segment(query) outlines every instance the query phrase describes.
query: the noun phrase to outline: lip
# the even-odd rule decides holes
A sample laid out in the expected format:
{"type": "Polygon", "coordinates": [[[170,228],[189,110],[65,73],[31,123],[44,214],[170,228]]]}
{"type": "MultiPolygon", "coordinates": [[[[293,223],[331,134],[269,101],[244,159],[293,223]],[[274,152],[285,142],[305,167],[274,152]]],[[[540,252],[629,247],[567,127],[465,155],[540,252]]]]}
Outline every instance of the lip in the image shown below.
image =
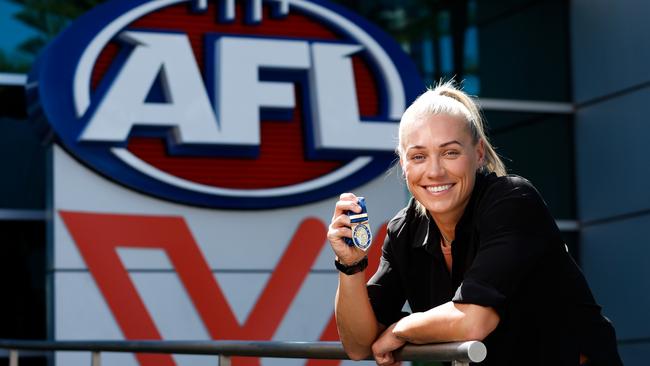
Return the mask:
{"type": "Polygon", "coordinates": [[[423,186],[428,193],[436,195],[440,195],[445,193],[451,190],[455,184],[456,183],[447,183],[443,184],[440,184],[423,186]]]}

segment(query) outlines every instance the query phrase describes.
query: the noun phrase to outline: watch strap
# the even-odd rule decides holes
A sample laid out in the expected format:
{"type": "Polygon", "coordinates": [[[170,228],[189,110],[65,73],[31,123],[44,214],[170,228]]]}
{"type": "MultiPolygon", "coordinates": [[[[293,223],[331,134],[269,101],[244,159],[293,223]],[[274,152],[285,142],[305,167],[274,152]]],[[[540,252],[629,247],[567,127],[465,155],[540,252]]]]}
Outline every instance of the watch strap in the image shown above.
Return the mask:
{"type": "Polygon", "coordinates": [[[343,264],[337,260],[334,261],[336,268],[341,272],[347,275],[355,274],[362,271],[366,269],[368,265],[368,259],[366,255],[364,258],[357,262],[350,265],[343,264]]]}

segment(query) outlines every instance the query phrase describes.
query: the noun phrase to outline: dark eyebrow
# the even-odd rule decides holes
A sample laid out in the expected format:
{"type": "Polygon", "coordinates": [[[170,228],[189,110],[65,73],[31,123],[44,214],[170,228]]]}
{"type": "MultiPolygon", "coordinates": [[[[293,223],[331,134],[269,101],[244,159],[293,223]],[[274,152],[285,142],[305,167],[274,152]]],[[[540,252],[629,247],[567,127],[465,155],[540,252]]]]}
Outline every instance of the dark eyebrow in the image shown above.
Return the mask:
{"type": "Polygon", "coordinates": [[[442,144],[439,145],[439,147],[447,147],[449,145],[453,144],[457,144],[461,146],[462,148],[463,144],[456,140],[451,140],[453,141],[446,142],[442,144]]]}

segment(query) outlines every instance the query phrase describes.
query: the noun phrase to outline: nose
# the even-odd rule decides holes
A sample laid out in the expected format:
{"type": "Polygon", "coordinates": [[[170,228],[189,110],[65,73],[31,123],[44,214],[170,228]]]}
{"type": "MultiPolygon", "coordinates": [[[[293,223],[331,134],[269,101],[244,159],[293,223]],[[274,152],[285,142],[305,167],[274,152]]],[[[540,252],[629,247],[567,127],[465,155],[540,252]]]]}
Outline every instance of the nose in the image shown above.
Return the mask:
{"type": "Polygon", "coordinates": [[[429,166],[427,170],[427,176],[430,178],[438,178],[443,177],[446,173],[444,167],[439,158],[435,159],[429,159],[429,166]]]}

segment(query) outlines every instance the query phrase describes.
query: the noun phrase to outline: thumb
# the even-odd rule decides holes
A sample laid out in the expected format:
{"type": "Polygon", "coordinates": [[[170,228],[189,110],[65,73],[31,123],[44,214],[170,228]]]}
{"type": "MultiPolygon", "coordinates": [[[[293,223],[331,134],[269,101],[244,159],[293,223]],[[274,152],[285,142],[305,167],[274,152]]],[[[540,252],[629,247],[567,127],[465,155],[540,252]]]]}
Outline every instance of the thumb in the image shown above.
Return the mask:
{"type": "Polygon", "coordinates": [[[376,361],[378,365],[392,365],[394,362],[392,352],[387,352],[380,354],[376,355],[376,361]]]}

